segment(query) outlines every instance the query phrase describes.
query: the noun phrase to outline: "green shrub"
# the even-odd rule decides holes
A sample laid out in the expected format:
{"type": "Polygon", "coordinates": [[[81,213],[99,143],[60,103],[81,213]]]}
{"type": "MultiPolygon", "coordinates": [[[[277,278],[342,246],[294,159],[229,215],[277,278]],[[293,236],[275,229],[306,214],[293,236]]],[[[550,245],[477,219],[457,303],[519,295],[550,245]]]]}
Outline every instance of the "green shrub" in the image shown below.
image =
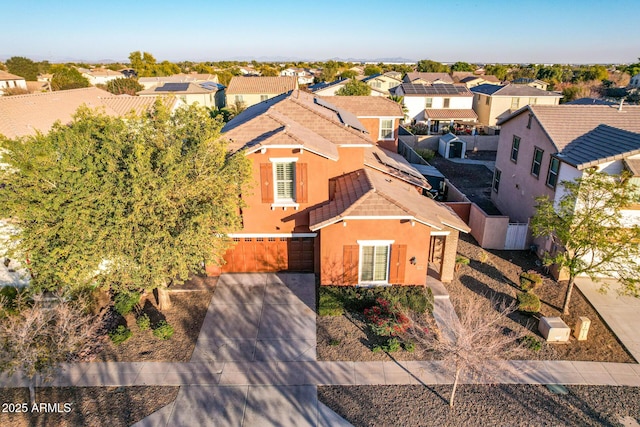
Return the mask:
{"type": "Polygon", "coordinates": [[[341,341],[337,339],[332,339],[329,341],[329,345],[332,346],[337,346],[341,344],[341,341]]]}
{"type": "Polygon", "coordinates": [[[396,338],[390,338],[383,344],[379,346],[375,346],[372,350],[375,354],[376,353],[383,351],[389,353],[391,353],[399,351],[401,347],[400,341],[396,338]]]}
{"type": "Polygon", "coordinates": [[[124,316],[130,313],[137,304],[139,303],[141,295],[137,292],[122,292],[115,295],[114,302],[114,308],[120,315],[124,316]]]}
{"type": "Polygon", "coordinates": [[[404,350],[410,353],[413,353],[415,350],[415,345],[413,342],[409,341],[405,342],[404,341],[402,345],[404,349],[404,350]]]}
{"type": "Polygon", "coordinates": [[[339,287],[327,286],[320,286],[319,293],[318,316],[339,316],[343,314],[344,310],[342,293],[339,287]]]}
{"type": "Polygon", "coordinates": [[[419,155],[426,161],[428,162],[429,161],[435,156],[435,152],[432,150],[424,148],[416,148],[414,151],[419,155]]]}
{"type": "Polygon", "coordinates": [[[541,306],[540,298],[531,291],[527,292],[518,293],[517,297],[518,301],[518,310],[522,312],[529,313],[539,313],[541,306]]]}
{"type": "Polygon", "coordinates": [[[0,316],[8,315],[12,315],[17,313],[16,302],[19,292],[17,288],[12,286],[4,286],[0,288],[0,301],[3,305],[3,309],[0,312],[0,316]]]}
{"type": "Polygon", "coordinates": [[[114,331],[109,332],[109,336],[114,345],[119,345],[127,340],[133,335],[130,329],[123,325],[119,325],[114,331]]]}
{"type": "Polygon", "coordinates": [[[345,287],[341,288],[343,294],[342,298],[344,306],[353,311],[361,311],[374,305],[376,300],[380,298],[393,302],[398,302],[404,308],[421,314],[427,311],[432,312],[434,300],[431,289],[423,286],[383,286],[366,288],[360,287],[345,287]]]}
{"type": "Polygon", "coordinates": [[[520,289],[526,292],[534,289],[539,286],[542,282],[542,278],[539,274],[535,273],[529,273],[523,272],[520,276],[520,289]]]}
{"type": "Polygon", "coordinates": [[[417,123],[411,126],[410,127],[410,131],[415,135],[427,135],[429,134],[430,126],[425,123],[417,123]]]}
{"type": "Polygon", "coordinates": [[[150,329],[151,323],[149,316],[147,314],[143,314],[136,319],[136,323],[140,330],[144,331],[150,329]]]}
{"type": "Polygon", "coordinates": [[[378,298],[373,306],[368,308],[364,309],[364,314],[367,320],[368,325],[375,334],[379,336],[394,336],[402,334],[407,330],[410,324],[410,320],[402,311],[402,307],[399,302],[391,302],[382,298],[378,298]]]}
{"type": "Polygon", "coordinates": [[[162,320],[156,326],[153,332],[153,335],[162,340],[167,340],[171,338],[174,333],[174,328],[169,324],[166,321],[162,320]]]}
{"type": "Polygon", "coordinates": [[[531,335],[527,335],[522,338],[521,341],[524,346],[534,351],[540,351],[542,347],[542,343],[535,337],[531,335]]]}

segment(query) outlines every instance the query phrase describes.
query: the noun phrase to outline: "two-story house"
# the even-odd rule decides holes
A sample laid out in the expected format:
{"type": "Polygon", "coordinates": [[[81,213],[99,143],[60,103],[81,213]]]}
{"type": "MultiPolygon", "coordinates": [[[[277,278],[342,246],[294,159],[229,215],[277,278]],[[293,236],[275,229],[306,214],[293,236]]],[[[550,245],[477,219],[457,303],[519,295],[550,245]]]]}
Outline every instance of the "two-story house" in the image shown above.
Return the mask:
{"type": "Polygon", "coordinates": [[[473,102],[473,94],[465,85],[457,84],[448,84],[442,83],[429,85],[408,83],[404,83],[394,88],[394,94],[404,97],[404,104],[408,111],[407,115],[411,122],[425,122],[429,125],[431,133],[440,133],[442,127],[451,125],[455,122],[470,125],[476,122],[477,116],[472,108],[473,102]]]}
{"type": "Polygon", "coordinates": [[[394,77],[384,74],[373,74],[375,75],[368,76],[360,80],[365,83],[371,87],[371,95],[376,96],[390,96],[390,90],[400,85],[402,81],[394,77]]]}
{"type": "Polygon", "coordinates": [[[229,106],[238,104],[242,104],[244,107],[248,107],[279,95],[285,93],[298,89],[298,81],[297,77],[261,77],[263,76],[249,77],[237,76],[232,78],[226,90],[226,105],[229,106]]]}
{"type": "MultiPolygon", "coordinates": [[[[452,280],[459,231],[468,232],[468,227],[453,211],[422,194],[428,183],[401,157],[386,148],[397,148],[397,129],[403,114],[398,104],[381,97],[347,97],[323,98],[301,91],[292,91],[250,107],[224,126],[223,133],[236,155],[248,155],[252,161],[255,186],[242,194],[246,206],[241,211],[243,229],[230,236],[235,244],[224,256],[223,272],[309,271],[319,274],[321,284],[425,284],[429,266],[435,267],[442,281],[452,280]]],[[[209,266],[208,271],[215,275],[216,268],[209,266]]]]}
{"type": "Polygon", "coordinates": [[[470,89],[473,94],[473,109],[477,114],[479,124],[486,126],[495,126],[499,120],[503,119],[515,111],[527,105],[558,105],[562,95],[556,92],[552,92],[533,87],[523,84],[510,84],[503,86],[491,84],[481,84],[470,89]]]}
{"type": "MultiPolygon", "coordinates": [[[[625,168],[637,177],[640,163],[640,106],[572,105],[546,106],[531,105],[520,109],[498,123],[502,126],[500,135],[492,188],[492,201],[500,211],[515,222],[526,223],[535,213],[536,197],[547,195],[551,200],[561,198],[558,183],[579,178],[587,168],[594,168],[598,171],[610,174],[618,174],[625,168]]],[[[636,224],[640,223],[640,204],[624,212],[625,218],[636,224]]],[[[549,250],[546,242],[540,242],[540,251],[549,250]]]]}
{"type": "Polygon", "coordinates": [[[447,73],[441,72],[409,72],[404,76],[403,81],[405,83],[422,84],[426,85],[435,84],[453,84],[454,82],[453,78],[447,73]]]}

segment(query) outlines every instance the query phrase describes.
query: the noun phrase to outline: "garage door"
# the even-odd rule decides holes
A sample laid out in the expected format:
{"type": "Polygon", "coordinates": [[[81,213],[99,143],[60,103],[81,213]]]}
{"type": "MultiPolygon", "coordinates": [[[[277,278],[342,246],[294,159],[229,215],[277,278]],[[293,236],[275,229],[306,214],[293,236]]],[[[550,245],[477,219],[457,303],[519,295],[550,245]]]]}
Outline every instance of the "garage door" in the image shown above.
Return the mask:
{"type": "Polygon", "coordinates": [[[312,272],[314,268],[314,238],[295,238],[234,238],[235,246],[226,253],[224,258],[226,263],[222,268],[222,272],[266,272],[289,271],[301,271],[312,272]]]}

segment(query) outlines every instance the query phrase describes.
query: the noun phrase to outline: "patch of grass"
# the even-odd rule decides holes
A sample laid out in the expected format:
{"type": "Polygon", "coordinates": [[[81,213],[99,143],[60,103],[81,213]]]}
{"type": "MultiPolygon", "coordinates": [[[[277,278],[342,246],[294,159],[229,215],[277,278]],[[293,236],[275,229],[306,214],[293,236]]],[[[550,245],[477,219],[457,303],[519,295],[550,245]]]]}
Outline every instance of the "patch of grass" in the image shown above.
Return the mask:
{"type": "Polygon", "coordinates": [[[130,313],[133,309],[140,301],[141,295],[137,292],[122,292],[115,295],[114,302],[114,308],[120,315],[125,316],[130,313]]]}
{"type": "Polygon", "coordinates": [[[174,332],[174,328],[169,324],[163,320],[158,323],[153,331],[153,335],[162,340],[168,340],[173,336],[174,332]]]}
{"type": "Polygon", "coordinates": [[[328,286],[320,286],[319,292],[318,315],[321,316],[341,316],[344,312],[343,297],[338,287],[328,286]]]}
{"type": "Polygon", "coordinates": [[[151,325],[150,317],[146,314],[142,314],[136,319],[136,323],[138,326],[140,330],[144,331],[150,329],[151,325]]]}
{"type": "Polygon", "coordinates": [[[524,292],[518,293],[517,297],[518,301],[518,310],[522,312],[529,313],[538,313],[541,307],[541,303],[539,297],[530,291],[528,292],[524,292]]]}
{"type": "Polygon", "coordinates": [[[541,350],[542,348],[542,344],[535,336],[531,335],[525,335],[521,340],[522,343],[525,347],[537,352],[541,350]]]}
{"type": "Polygon", "coordinates": [[[532,290],[536,288],[542,284],[542,278],[538,273],[534,273],[522,272],[519,279],[520,285],[521,290],[527,292],[532,290]]]}

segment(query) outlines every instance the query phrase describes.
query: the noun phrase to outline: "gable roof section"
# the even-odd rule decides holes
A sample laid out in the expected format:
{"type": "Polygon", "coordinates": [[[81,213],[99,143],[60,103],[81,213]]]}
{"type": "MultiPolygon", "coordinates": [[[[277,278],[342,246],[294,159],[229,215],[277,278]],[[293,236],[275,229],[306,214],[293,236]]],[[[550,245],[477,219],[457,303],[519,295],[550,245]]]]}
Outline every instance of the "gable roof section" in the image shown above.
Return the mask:
{"type": "Polygon", "coordinates": [[[2,70],[0,70],[0,81],[26,80],[23,77],[16,75],[10,73],[2,70]]]}
{"type": "Polygon", "coordinates": [[[445,83],[455,83],[451,76],[447,73],[429,72],[410,72],[406,74],[404,81],[409,82],[419,79],[423,80],[427,82],[434,82],[439,80],[445,83]]]}
{"type": "MultiPolygon", "coordinates": [[[[371,146],[371,142],[367,133],[357,130],[342,120],[348,112],[326,107],[318,104],[314,95],[299,91],[295,91],[290,94],[283,94],[250,107],[225,125],[222,131],[231,142],[230,147],[233,151],[244,149],[254,152],[264,147],[288,144],[300,146],[330,159],[337,160],[338,156],[337,147],[350,145],[371,146]]],[[[352,120],[359,123],[354,115],[352,120]]]]}
{"type": "Polygon", "coordinates": [[[298,88],[298,82],[297,77],[293,76],[261,77],[250,77],[234,76],[231,80],[227,89],[227,94],[280,94],[292,91],[298,88]]]}
{"type": "Polygon", "coordinates": [[[331,82],[321,82],[308,86],[308,90],[312,91],[310,92],[315,92],[329,88],[334,86],[346,84],[347,82],[351,80],[352,79],[344,78],[340,78],[331,82]]]}
{"type": "Polygon", "coordinates": [[[475,93],[479,93],[492,96],[531,97],[553,97],[562,98],[561,94],[551,91],[547,91],[526,85],[522,84],[509,84],[504,86],[500,86],[491,84],[483,84],[472,88],[471,91],[475,93]]]}
{"type": "Polygon", "coordinates": [[[430,198],[420,195],[414,186],[409,185],[373,169],[361,169],[335,178],[335,192],[331,201],[315,209],[310,212],[310,229],[314,231],[351,217],[370,217],[374,219],[381,217],[404,217],[415,220],[438,230],[451,227],[467,233],[469,228],[453,211],[430,198]]]}
{"type": "Polygon", "coordinates": [[[640,158],[628,158],[624,160],[624,162],[629,170],[633,175],[634,176],[639,177],[640,175],[640,158]]]}
{"type": "Polygon", "coordinates": [[[137,95],[156,95],[179,94],[203,94],[214,93],[221,89],[222,85],[212,82],[207,83],[203,82],[199,83],[187,82],[166,82],[155,87],[137,92],[137,95]]]}
{"type": "Polygon", "coordinates": [[[640,154],[640,133],[631,132],[612,127],[607,125],[601,124],[594,129],[580,136],[568,144],[561,152],[557,154],[557,157],[580,170],[597,165],[604,162],[618,160],[631,155],[640,154]]]}
{"type": "Polygon", "coordinates": [[[445,96],[449,97],[454,96],[472,96],[472,94],[465,85],[443,84],[428,85],[408,83],[404,83],[398,86],[402,89],[405,96],[445,96]]]}
{"type": "Polygon", "coordinates": [[[559,153],[571,142],[602,124],[636,133],[640,133],[640,106],[634,106],[624,105],[621,110],[615,106],[587,105],[529,105],[522,108],[496,123],[500,125],[526,112],[532,113],[559,153]]]}
{"type": "Polygon", "coordinates": [[[348,111],[359,117],[396,117],[400,118],[404,117],[401,105],[385,97],[359,96],[333,96],[331,97],[321,97],[321,99],[329,102],[338,107],[348,111]]]}
{"type": "Polygon", "coordinates": [[[172,111],[183,103],[174,97],[141,97],[124,95],[101,98],[101,102],[105,107],[106,113],[110,115],[124,116],[132,112],[139,115],[150,110],[158,99],[172,111]]]}

